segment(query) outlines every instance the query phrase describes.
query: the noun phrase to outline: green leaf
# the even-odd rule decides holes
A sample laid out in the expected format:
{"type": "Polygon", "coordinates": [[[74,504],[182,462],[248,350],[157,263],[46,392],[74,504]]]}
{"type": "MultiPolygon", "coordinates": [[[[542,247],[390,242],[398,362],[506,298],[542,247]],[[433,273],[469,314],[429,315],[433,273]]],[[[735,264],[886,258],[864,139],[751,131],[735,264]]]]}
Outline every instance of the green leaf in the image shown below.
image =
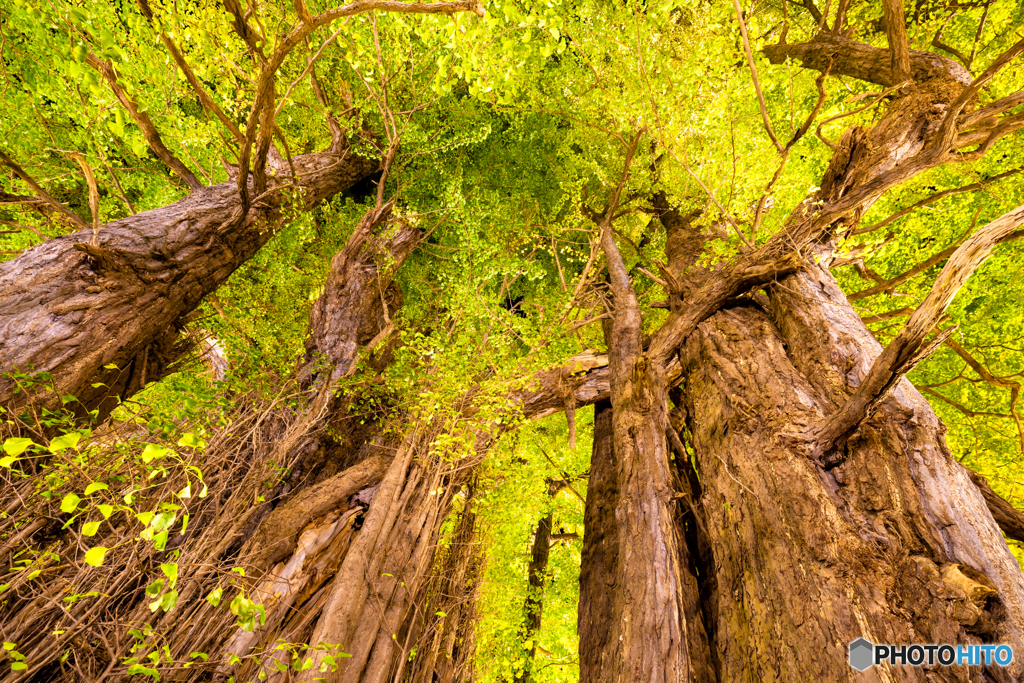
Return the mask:
{"type": "Polygon", "coordinates": [[[222,588],[218,586],[217,588],[212,591],[205,598],[211,605],[215,607],[219,606],[222,596],[223,592],[222,588]]]}
{"type": "Polygon", "coordinates": [[[65,513],[73,513],[77,508],[82,499],[74,493],[68,493],[63,499],[60,506],[61,511],[65,513]]]}
{"type": "Polygon", "coordinates": [[[24,662],[13,662],[10,667],[12,671],[26,670],[29,666],[24,662]]]}
{"type": "Polygon", "coordinates": [[[102,546],[96,546],[87,551],[84,558],[84,561],[91,566],[98,567],[102,565],[104,560],[105,555],[108,549],[102,546]]]}
{"type": "Polygon", "coordinates": [[[90,537],[96,534],[100,525],[100,521],[91,521],[83,524],[81,533],[84,536],[90,537]]]}
{"type": "Polygon", "coordinates": [[[19,459],[17,456],[6,456],[0,459],[0,467],[9,468],[19,459]]]}
{"type": "Polygon", "coordinates": [[[170,611],[176,604],[179,595],[176,590],[172,589],[165,593],[160,600],[160,607],[166,612],[170,611]]]}
{"type": "Polygon", "coordinates": [[[82,434],[78,432],[71,432],[52,439],[48,447],[51,452],[56,453],[68,448],[73,448],[77,449],[78,444],[82,437],[82,434]]]}
{"type": "Polygon", "coordinates": [[[150,523],[150,527],[157,532],[168,529],[173,523],[177,516],[175,511],[171,510],[157,514],[150,523]]]}
{"type": "Polygon", "coordinates": [[[160,676],[156,669],[146,667],[140,664],[134,664],[127,669],[126,674],[131,675],[145,675],[153,677],[157,681],[161,680],[160,676]]]}
{"type": "Polygon", "coordinates": [[[205,445],[205,442],[202,441],[192,433],[186,433],[178,440],[177,445],[185,447],[199,447],[201,443],[205,445]]]}
{"type": "Polygon", "coordinates": [[[25,450],[31,446],[36,445],[31,439],[25,438],[12,437],[7,439],[4,443],[3,448],[6,453],[11,456],[20,456],[25,450]]]}
{"type": "Polygon", "coordinates": [[[105,490],[109,488],[107,484],[98,482],[93,482],[88,485],[85,490],[84,495],[88,496],[100,490],[105,490]]]}
{"type": "Polygon", "coordinates": [[[161,571],[167,576],[170,582],[170,586],[173,588],[175,586],[178,575],[178,564],[172,562],[161,564],[160,567],[161,571]]]}
{"type": "Polygon", "coordinates": [[[171,449],[162,447],[152,444],[147,444],[142,452],[140,456],[143,462],[148,464],[150,462],[155,459],[164,457],[168,454],[173,452],[171,449]]]}
{"type": "Polygon", "coordinates": [[[98,504],[94,506],[102,513],[104,519],[108,519],[114,510],[114,506],[107,504],[98,504]]]}
{"type": "Polygon", "coordinates": [[[147,142],[143,138],[139,137],[134,139],[131,143],[132,150],[135,155],[139,157],[143,157],[146,156],[149,149],[147,142]]]}

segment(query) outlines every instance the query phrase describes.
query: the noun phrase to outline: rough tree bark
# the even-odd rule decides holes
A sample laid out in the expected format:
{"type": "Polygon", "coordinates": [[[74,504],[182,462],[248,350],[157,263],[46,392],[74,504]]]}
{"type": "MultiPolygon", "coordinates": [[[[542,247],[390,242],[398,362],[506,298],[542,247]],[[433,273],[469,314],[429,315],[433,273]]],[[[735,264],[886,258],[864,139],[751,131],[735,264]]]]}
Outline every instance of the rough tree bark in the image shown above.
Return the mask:
{"type": "MultiPolygon", "coordinates": [[[[720,680],[849,680],[852,671],[845,664],[847,643],[862,636],[874,642],[1004,642],[1020,648],[1024,621],[1024,577],[988,511],[981,494],[944,445],[941,424],[922,397],[905,380],[849,441],[844,462],[831,470],[823,468],[781,439],[779,433],[814,421],[840,407],[863,379],[880,349],[825,269],[814,266],[771,287],[771,314],[752,304],[724,310],[703,323],[684,348],[684,397],[704,496],[699,504],[709,533],[716,584],[712,630],[720,680]],[[999,591],[993,598],[972,600],[948,576],[954,567],[999,591]]],[[[871,669],[864,680],[968,680],[966,669],[871,669]]],[[[1006,673],[991,669],[987,674],[997,681],[1006,673]]],[[[1008,672],[1019,678],[1021,664],[1008,672]]]]}
{"type": "Polygon", "coordinates": [[[90,244],[91,230],[51,239],[0,265],[0,372],[51,373],[56,394],[45,386],[26,388],[9,375],[0,376],[0,404],[12,409],[31,403],[52,408],[63,394],[76,396],[80,413],[98,409],[101,419],[122,399],[163,375],[169,362],[181,355],[173,351],[184,317],[270,239],[291,207],[288,201],[293,192],[300,192],[298,208],[307,208],[346,189],[377,170],[380,163],[345,150],[299,156],[292,160],[300,181],[298,188],[288,183],[289,168],[249,211],[243,211],[234,181],[194,190],[189,196],[173,204],[101,226],[97,244],[90,244]]]}
{"type": "MultiPolygon", "coordinates": [[[[901,91],[874,127],[850,129],[838,143],[819,190],[792,214],[782,233],[713,272],[680,267],[697,259],[687,251],[703,247],[686,220],[655,199],[667,231],[669,319],[643,348],[635,299],[608,224],[602,225],[602,242],[615,301],[609,353],[612,446],[595,444],[595,459],[584,556],[593,562],[581,576],[581,677],[585,680],[677,681],[850,680],[845,646],[861,635],[875,642],[1005,642],[1019,649],[1024,625],[1024,580],[978,488],[945,447],[940,423],[921,396],[896,371],[891,395],[873,397],[874,411],[844,444],[826,443],[831,455],[817,461],[785,434],[801,433],[841,412],[865,381],[880,349],[827,272],[807,257],[827,250],[833,232],[856,226],[864,212],[882,193],[923,171],[953,160],[959,143],[981,140],[967,129],[978,119],[971,113],[955,118],[980,86],[959,66],[938,56],[909,53],[910,66],[918,83],[901,91]],[[677,380],[676,356],[682,371],[673,422],[668,421],[668,387],[677,380]],[[764,297],[734,298],[772,280],[770,315],[764,297]],[[688,434],[697,476],[690,476],[688,452],[680,433],[688,434]],[[669,445],[677,456],[675,472],[667,465],[669,445]],[[676,511],[674,497],[690,508],[676,511]]],[[[907,68],[898,55],[833,36],[819,36],[807,44],[777,46],[768,52],[773,61],[795,56],[811,67],[892,86],[907,68]]],[[[866,680],[973,680],[980,671],[907,669],[895,672],[885,667],[869,670],[866,680]]],[[[1017,661],[1009,670],[987,669],[984,680],[1018,680],[1024,665],[1017,661]]],[[[916,351],[923,338],[916,328],[906,335],[916,351]]],[[[619,189],[615,190],[606,215],[613,215],[619,189]]],[[[997,63],[1020,51],[1015,45],[997,63]]]]}

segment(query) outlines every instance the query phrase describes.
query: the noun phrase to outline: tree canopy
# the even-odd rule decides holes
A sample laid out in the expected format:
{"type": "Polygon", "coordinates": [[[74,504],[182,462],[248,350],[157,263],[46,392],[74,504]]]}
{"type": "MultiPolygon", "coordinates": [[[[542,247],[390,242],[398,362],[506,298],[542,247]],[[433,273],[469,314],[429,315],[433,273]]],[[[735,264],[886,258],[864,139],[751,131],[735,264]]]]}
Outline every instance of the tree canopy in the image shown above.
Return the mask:
{"type": "MultiPolygon", "coordinates": [[[[607,356],[633,288],[637,343],[659,363],[681,365],[666,386],[688,381],[680,343],[715,310],[768,301],[761,289],[812,263],[832,273],[853,309],[883,348],[934,312],[879,387],[908,378],[941,419],[951,454],[1018,510],[1024,509],[1024,423],[1018,398],[1024,375],[1024,221],[1012,214],[985,261],[948,286],[952,302],[914,317],[958,248],[1024,203],[1024,40],[1024,4],[1018,0],[895,3],[666,0],[576,0],[409,3],[387,0],[265,2],[232,0],[0,0],[0,260],[0,361],[4,440],[0,556],[13,570],[0,586],[5,681],[145,675],[166,680],[203,675],[255,679],[279,665],[330,672],[353,642],[315,641],[310,625],[276,618],[261,584],[287,556],[257,553],[260,523],[308,490],[382,454],[446,466],[422,495],[437,498],[436,541],[408,540],[410,557],[427,569],[409,604],[428,635],[404,643],[397,676],[415,677],[439,633],[465,644],[464,671],[478,681],[574,681],[580,676],[577,612],[595,417],[586,404],[615,397],[620,371],[607,356]],[[222,640],[188,640],[212,613],[222,640]],[[714,280],[728,283],[706,314],[695,314],[714,280]],[[842,175],[839,159],[870,165],[870,176],[842,175]],[[280,638],[247,642],[270,619],[280,638]],[[254,571],[251,556],[274,561],[254,571]]],[[[682,438],[673,460],[693,453],[693,426],[669,429],[682,438]]],[[[378,473],[355,482],[346,497],[379,483],[375,501],[389,489],[378,473]]],[[[293,530],[300,550],[318,518],[313,512],[293,530]]],[[[854,422],[859,426],[885,392],[877,389],[854,422]]],[[[312,587],[294,607],[325,604],[312,587]]],[[[849,424],[812,459],[850,436],[849,424]]],[[[352,521],[351,548],[369,536],[352,521]]],[[[1024,563],[1022,540],[1009,538],[1010,550],[1024,563]]]]}

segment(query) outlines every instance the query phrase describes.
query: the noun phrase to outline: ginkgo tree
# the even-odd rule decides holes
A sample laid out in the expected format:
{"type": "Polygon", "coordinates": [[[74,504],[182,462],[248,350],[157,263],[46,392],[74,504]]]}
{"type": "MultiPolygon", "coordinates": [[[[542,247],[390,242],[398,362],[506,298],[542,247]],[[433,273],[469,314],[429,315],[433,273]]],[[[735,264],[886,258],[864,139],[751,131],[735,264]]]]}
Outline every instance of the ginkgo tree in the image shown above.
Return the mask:
{"type": "MultiPolygon", "coordinates": [[[[849,642],[1004,643],[1024,651],[1024,577],[1010,544],[1024,541],[1020,499],[1020,241],[1024,220],[1021,4],[1007,0],[962,4],[738,2],[351,2],[17,2],[0,19],[3,73],[0,301],[0,402],[5,414],[0,559],[14,570],[0,589],[6,680],[192,679],[381,681],[548,680],[622,681],[849,680],[849,642]]],[[[1024,667],[884,670],[898,680],[1020,680],[1024,667]]]]}

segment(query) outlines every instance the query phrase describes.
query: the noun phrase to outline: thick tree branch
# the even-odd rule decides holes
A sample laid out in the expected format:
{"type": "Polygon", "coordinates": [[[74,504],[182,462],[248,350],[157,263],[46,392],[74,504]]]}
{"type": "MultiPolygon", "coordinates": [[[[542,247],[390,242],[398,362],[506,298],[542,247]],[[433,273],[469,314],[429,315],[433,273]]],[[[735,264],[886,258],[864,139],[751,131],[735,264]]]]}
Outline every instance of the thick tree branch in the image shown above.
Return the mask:
{"type": "Polygon", "coordinates": [[[925,338],[934,328],[957,292],[970,276],[987,258],[994,247],[1024,223],[1024,205],[987,224],[968,239],[955,251],[937,279],[925,300],[912,315],[902,330],[877,358],[868,374],[842,408],[825,420],[818,428],[811,430],[813,442],[812,454],[818,457],[834,449],[854,431],[867,416],[871,408],[886,396],[910,369],[932,351],[956,329],[951,327],[939,333],[930,343],[925,344],[925,338]]]}
{"type": "MultiPolygon", "coordinates": [[[[832,60],[831,74],[847,76],[884,86],[892,86],[903,82],[894,75],[888,50],[874,47],[833,34],[820,33],[808,42],[767,46],[763,51],[773,64],[782,64],[787,58],[799,61],[806,68],[823,72],[832,60]]],[[[910,50],[909,55],[911,76],[918,82],[937,78],[954,81],[968,86],[972,80],[970,73],[961,65],[954,61],[930,52],[910,50]]]]}
{"type": "Polygon", "coordinates": [[[132,118],[139,127],[150,148],[165,165],[173,171],[187,183],[191,192],[205,187],[186,166],[167,148],[148,114],[140,110],[137,103],[128,95],[123,86],[119,83],[112,64],[109,60],[102,60],[92,54],[88,54],[86,59],[88,64],[101,73],[116,97],[127,110],[132,118]]]}
{"type": "MultiPolygon", "coordinates": [[[[0,372],[21,371],[49,372],[54,379],[57,396],[45,386],[34,387],[31,393],[20,392],[10,378],[0,376],[0,404],[13,409],[31,401],[43,406],[59,405],[59,395],[74,394],[83,410],[100,409],[101,416],[121,399],[140,389],[143,375],[149,381],[157,380],[153,349],[173,346],[181,320],[272,237],[285,209],[283,192],[271,192],[263,201],[264,209],[243,213],[234,183],[228,182],[198,190],[174,204],[101,225],[99,246],[89,245],[92,229],[86,224],[81,232],[52,239],[27,250],[21,257],[0,264],[0,372]]],[[[294,157],[305,209],[349,187],[378,169],[377,162],[349,154],[320,153],[294,157]]]]}
{"type": "Polygon", "coordinates": [[[906,29],[906,22],[902,0],[883,0],[883,8],[890,54],[890,68],[894,82],[898,83],[906,81],[912,78],[912,73],[910,61],[909,44],[906,29]]]}

